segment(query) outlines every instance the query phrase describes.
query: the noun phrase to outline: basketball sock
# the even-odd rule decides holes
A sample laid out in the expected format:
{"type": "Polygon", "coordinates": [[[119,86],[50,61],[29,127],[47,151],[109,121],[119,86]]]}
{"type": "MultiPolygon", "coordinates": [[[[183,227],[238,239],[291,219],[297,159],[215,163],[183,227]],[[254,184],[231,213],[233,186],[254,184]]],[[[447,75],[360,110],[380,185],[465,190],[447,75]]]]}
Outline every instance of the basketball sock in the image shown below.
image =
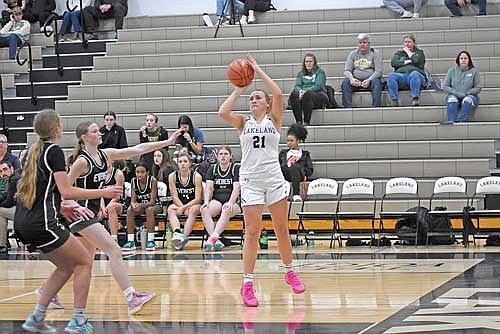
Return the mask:
{"type": "Polygon", "coordinates": [[[34,318],[38,321],[41,321],[45,319],[47,307],[39,304],[36,304],[33,313],[34,318]]]}
{"type": "Polygon", "coordinates": [[[154,232],[152,233],[148,232],[148,241],[154,241],[155,232],[154,234],[154,232]]]}
{"type": "Polygon", "coordinates": [[[123,292],[127,299],[127,301],[128,301],[132,300],[133,296],[133,295],[135,292],[136,291],[133,286],[129,286],[131,287],[126,288],[123,292]]]}
{"type": "Polygon", "coordinates": [[[290,264],[284,264],[285,271],[288,272],[293,271],[293,267],[291,262],[290,264]]]}
{"type": "Polygon", "coordinates": [[[248,273],[244,273],[246,274],[243,274],[243,283],[245,283],[252,282],[253,284],[253,278],[254,278],[253,274],[248,273]]]}
{"type": "Polygon", "coordinates": [[[74,308],[73,317],[76,321],[78,325],[82,325],[86,322],[87,318],[86,313],[86,309],[84,308],[74,308]]]}
{"type": "Polygon", "coordinates": [[[135,241],[133,232],[132,234],[127,234],[127,241],[131,241],[133,242],[135,241]]]}

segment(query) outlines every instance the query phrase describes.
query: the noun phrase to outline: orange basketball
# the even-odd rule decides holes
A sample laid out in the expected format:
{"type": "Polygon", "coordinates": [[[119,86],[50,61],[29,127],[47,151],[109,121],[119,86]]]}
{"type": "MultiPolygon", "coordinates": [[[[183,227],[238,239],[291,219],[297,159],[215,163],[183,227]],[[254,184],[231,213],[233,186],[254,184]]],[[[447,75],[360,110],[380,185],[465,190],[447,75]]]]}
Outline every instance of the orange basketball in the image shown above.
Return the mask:
{"type": "Polygon", "coordinates": [[[248,60],[244,59],[236,59],[229,64],[227,70],[227,77],[233,85],[240,87],[245,87],[249,85],[252,81],[254,77],[254,71],[248,60]]]}

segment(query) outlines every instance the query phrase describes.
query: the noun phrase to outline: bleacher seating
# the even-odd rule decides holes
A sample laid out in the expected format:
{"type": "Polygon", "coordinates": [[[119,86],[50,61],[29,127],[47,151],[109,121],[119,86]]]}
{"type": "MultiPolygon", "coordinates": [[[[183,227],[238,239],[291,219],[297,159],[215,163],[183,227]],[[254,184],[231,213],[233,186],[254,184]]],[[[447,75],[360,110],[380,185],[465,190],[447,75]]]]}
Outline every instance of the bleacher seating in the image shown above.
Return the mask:
{"type": "MultiPolygon", "coordinates": [[[[342,188],[343,181],[352,178],[368,178],[373,180],[375,196],[380,199],[384,193],[386,181],[394,177],[410,177],[418,180],[419,196],[429,198],[433,192],[434,181],[442,176],[455,175],[463,177],[467,184],[467,195],[472,196],[477,180],[488,175],[495,170],[496,141],[500,136],[498,113],[500,106],[500,30],[499,25],[500,3],[488,4],[488,16],[467,16],[451,19],[445,6],[425,6],[419,19],[400,20],[388,9],[378,8],[270,12],[259,15],[259,24],[244,26],[245,38],[239,37],[239,27],[224,26],[217,39],[212,38],[214,29],[203,27],[200,16],[186,15],[164,17],[126,18],[125,29],[118,32],[118,42],[106,44],[106,55],[93,58],[93,69],[86,69],[67,89],[67,99],[58,99],[53,102],[56,110],[62,115],[65,132],[60,144],[69,151],[74,145],[73,129],[79,122],[93,120],[102,125],[102,113],[113,110],[118,116],[118,123],[125,127],[131,145],[138,142],[137,130],[143,123],[145,113],[154,112],[160,117],[159,123],[172,131],[176,126],[179,115],[188,113],[196,127],[203,129],[208,145],[215,146],[224,143],[231,145],[237,160],[240,156],[237,133],[218,117],[217,109],[233,88],[225,77],[227,63],[251,52],[283,90],[286,99],[293,86],[305,52],[314,52],[327,75],[327,83],[334,87],[340,101],[340,82],[343,77],[344,62],[349,51],[356,47],[356,34],[369,31],[372,46],[380,51],[384,60],[384,75],[390,71],[390,55],[402,45],[402,35],[407,32],[415,33],[418,47],[424,50],[427,58],[426,67],[438,81],[443,78],[460,50],[470,50],[474,63],[481,73],[481,104],[470,123],[450,125],[441,124],[446,120],[443,91],[423,90],[420,107],[409,107],[409,92],[401,92],[401,108],[388,107],[387,91],[383,95],[383,108],[370,108],[371,97],[369,92],[354,93],[352,109],[315,110],[313,114],[307,143],[303,147],[311,152],[315,170],[313,178],[334,178],[342,188]]],[[[236,105],[237,110],[246,112],[248,95],[252,89],[264,87],[261,79],[257,78],[236,105]]],[[[463,203],[448,197],[432,203],[445,206],[452,210],[462,210],[463,203]]],[[[304,211],[322,211],[322,201],[312,201],[305,204],[304,211]]],[[[408,200],[391,201],[391,210],[408,209],[408,200]]],[[[284,129],[294,121],[291,111],[285,110],[283,125],[284,129]]],[[[482,202],[479,198],[473,205],[482,209],[482,202]]],[[[28,133],[27,143],[32,143],[34,136],[28,133]]],[[[287,142],[282,134],[282,146],[287,142]]],[[[301,206],[294,206],[294,213],[301,206]]],[[[84,62],[80,66],[92,66],[84,62]]]]}

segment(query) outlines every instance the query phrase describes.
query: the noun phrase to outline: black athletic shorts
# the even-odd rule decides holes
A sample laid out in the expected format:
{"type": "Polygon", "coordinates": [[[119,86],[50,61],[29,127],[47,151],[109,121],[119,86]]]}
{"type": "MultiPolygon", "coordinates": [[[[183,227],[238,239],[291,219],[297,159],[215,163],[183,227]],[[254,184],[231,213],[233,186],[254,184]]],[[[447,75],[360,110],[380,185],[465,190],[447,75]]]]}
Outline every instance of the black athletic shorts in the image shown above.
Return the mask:
{"type": "Polygon", "coordinates": [[[62,224],[57,222],[49,223],[46,227],[45,222],[40,223],[35,223],[25,224],[21,226],[15,227],[15,232],[20,241],[25,245],[30,252],[40,251],[44,253],[48,253],[62,246],[68,239],[70,235],[69,229],[62,224]]]}

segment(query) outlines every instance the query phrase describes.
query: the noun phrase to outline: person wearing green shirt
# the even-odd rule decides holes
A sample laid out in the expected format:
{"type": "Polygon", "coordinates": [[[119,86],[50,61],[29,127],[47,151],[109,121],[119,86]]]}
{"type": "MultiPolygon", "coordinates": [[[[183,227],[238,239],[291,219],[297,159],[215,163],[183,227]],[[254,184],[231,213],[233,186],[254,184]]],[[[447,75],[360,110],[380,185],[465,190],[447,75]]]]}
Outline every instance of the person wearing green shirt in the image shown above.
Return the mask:
{"type": "Polygon", "coordinates": [[[297,75],[294,89],[291,93],[289,99],[289,104],[292,109],[296,122],[301,124],[303,120],[305,125],[309,125],[311,118],[313,109],[321,108],[328,103],[328,96],[326,92],[326,76],[324,70],[319,67],[316,58],[314,54],[309,53],[303,58],[302,69],[297,75]]]}
{"type": "Polygon", "coordinates": [[[388,73],[387,84],[391,101],[391,106],[395,107],[399,106],[398,89],[406,89],[409,85],[412,101],[412,106],[419,106],[419,98],[421,89],[426,82],[424,69],[425,61],[424,51],[416,47],[416,38],[411,34],[406,34],[403,38],[404,45],[402,49],[396,51],[391,59],[391,65],[394,69],[394,72],[388,73]]]}

